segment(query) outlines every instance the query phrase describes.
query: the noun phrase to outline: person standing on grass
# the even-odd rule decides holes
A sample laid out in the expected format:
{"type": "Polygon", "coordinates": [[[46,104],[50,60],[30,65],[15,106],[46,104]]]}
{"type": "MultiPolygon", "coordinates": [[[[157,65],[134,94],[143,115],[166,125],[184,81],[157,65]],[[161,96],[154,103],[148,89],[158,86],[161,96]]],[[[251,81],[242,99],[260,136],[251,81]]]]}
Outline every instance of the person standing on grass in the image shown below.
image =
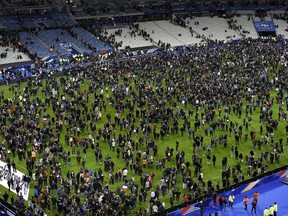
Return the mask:
{"type": "Polygon", "coordinates": [[[7,202],[8,200],[9,195],[8,194],[6,190],[3,196],[4,201],[7,202]]]}
{"type": "Polygon", "coordinates": [[[10,193],[11,184],[10,177],[7,181],[8,189],[10,193]]]}
{"type": "Polygon", "coordinates": [[[11,204],[14,205],[15,204],[15,200],[13,196],[14,195],[11,195],[10,200],[11,204]]]}
{"type": "Polygon", "coordinates": [[[189,200],[189,196],[186,194],[184,194],[183,197],[185,203],[187,203],[189,200]]]}
{"type": "Polygon", "coordinates": [[[174,205],[174,199],[172,193],[170,196],[170,204],[172,208],[174,205]]]}
{"type": "Polygon", "coordinates": [[[126,178],[127,180],[128,171],[129,170],[125,167],[122,172],[123,182],[126,178]]]}
{"type": "Polygon", "coordinates": [[[214,153],[212,157],[213,165],[215,168],[216,161],[216,157],[214,153]]]}
{"type": "Polygon", "coordinates": [[[246,196],[243,201],[244,207],[245,205],[245,210],[247,210],[248,202],[249,200],[247,196],[246,196]]]}
{"type": "Polygon", "coordinates": [[[176,151],[178,151],[179,145],[179,140],[177,138],[176,143],[176,151]]]}

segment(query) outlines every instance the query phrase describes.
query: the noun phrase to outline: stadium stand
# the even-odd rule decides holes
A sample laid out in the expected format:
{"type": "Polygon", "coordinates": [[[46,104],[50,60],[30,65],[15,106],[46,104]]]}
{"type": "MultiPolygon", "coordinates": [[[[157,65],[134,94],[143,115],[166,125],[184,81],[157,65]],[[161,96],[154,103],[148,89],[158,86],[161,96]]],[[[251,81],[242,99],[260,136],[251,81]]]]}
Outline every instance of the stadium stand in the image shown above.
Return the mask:
{"type": "Polygon", "coordinates": [[[188,18],[184,21],[189,22],[188,26],[190,27],[196,32],[203,37],[208,39],[215,40],[225,41],[230,40],[236,40],[241,38],[241,36],[234,31],[235,30],[230,29],[226,19],[217,17],[195,17],[194,19],[188,18]]]}
{"type": "MultiPolygon", "coordinates": [[[[39,34],[35,34],[31,36],[32,39],[28,44],[22,32],[20,38],[22,44],[26,45],[30,52],[35,53],[41,59],[51,57],[60,57],[71,58],[72,54],[78,53],[91,55],[94,52],[101,54],[112,51],[112,45],[120,50],[124,50],[130,48],[139,50],[151,47],[162,47],[163,44],[167,44],[172,47],[183,46],[198,43],[206,39],[223,41],[240,39],[244,37],[249,37],[255,39],[259,37],[254,25],[252,21],[259,21],[265,19],[265,16],[258,17],[250,11],[242,11],[235,13],[232,18],[226,18],[214,16],[201,15],[197,16],[186,16],[180,24],[170,19],[141,22],[132,22],[133,24],[129,26],[120,22],[121,18],[117,17],[117,22],[113,21],[109,22],[105,21],[101,24],[88,29],[80,27],[79,26],[69,12],[58,12],[46,13],[42,15],[37,14],[16,16],[2,16],[0,19],[0,25],[9,30],[15,30],[19,29],[31,30],[40,29],[39,34]],[[102,32],[101,34],[95,30],[100,28],[102,32]],[[61,32],[60,28],[67,28],[61,32]],[[136,24],[139,28],[134,28],[136,24]]],[[[283,11],[273,12],[276,17],[272,18],[277,28],[277,34],[284,36],[286,35],[287,24],[281,15],[283,11]]],[[[136,8],[139,11],[147,11],[151,9],[151,13],[155,10],[161,14],[166,8],[156,7],[147,7],[136,8]]],[[[132,12],[136,9],[131,6],[126,9],[121,9],[119,13],[124,11],[132,12]]],[[[175,14],[176,19],[179,16],[175,14]]],[[[84,23],[85,21],[78,21],[84,23]]],[[[31,34],[27,32],[24,34],[31,34]]],[[[131,22],[125,18],[125,20],[131,22]]]]}
{"type": "Polygon", "coordinates": [[[18,49],[12,50],[14,49],[10,47],[6,47],[0,46],[0,66],[7,65],[14,65],[15,63],[20,64],[29,64],[31,59],[27,56],[28,55],[22,52],[19,52],[18,49]]]}
{"type": "Polygon", "coordinates": [[[250,15],[240,15],[242,16],[237,16],[233,17],[233,20],[237,21],[237,25],[240,26],[241,26],[240,32],[248,38],[249,37],[253,39],[257,39],[258,37],[258,33],[257,33],[251,17],[250,15]]]}
{"type": "Polygon", "coordinates": [[[89,32],[83,28],[79,27],[74,27],[76,28],[72,28],[72,32],[74,32],[77,36],[78,39],[96,49],[97,51],[97,53],[102,53],[112,49],[113,48],[109,45],[104,43],[98,39],[96,38],[89,32]]]}
{"type": "Polygon", "coordinates": [[[100,27],[103,29],[110,30],[108,29],[113,29],[118,30],[124,28],[129,28],[129,25],[128,25],[124,23],[115,23],[111,24],[107,23],[108,24],[104,24],[100,27]]]}
{"type": "Polygon", "coordinates": [[[274,19],[273,22],[275,23],[276,27],[277,36],[278,35],[280,35],[284,37],[284,38],[288,38],[288,25],[286,21],[279,19],[274,19]]]}
{"type": "Polygon", "coordinates": [[[47,27],[51,27],[55,26],[55,23],[53,19],[49,18],[39,18],[41,19],[37,19],[38,24],[39,23],[43,23],[42,24],[47,27]]]}
{"type": "Polygon", "coordinates": [[[3,16],[1,17],[0,18],[0,24],[6,28],[8,30],[19,30],[21,29],[21,25],[20,25],[18,20],[16,16],[3,16]]]}
{"type": "MultiPolygon", "coordinates": [[[[177,34],[180,32],[167,32],[166,29],[159,25],[159,22],[155,21],[152,22],[146,22],[136,23],[138,24],[140,29],[146,31],[150,36],[153,41],[157,43],[160,41],[166,43],[170,44],[172,47],[177,46],[181,46],[185,45],[185,44],[177,34]]],[[[167,21],[162,21],[168,26],[169,26],[169,22],[167,21]]]]}
{"type": "Polygon", "coordinates": [[[52,56],[56,57],[56,54],[53,52],[52,54],[49,50],[49,48],[46,44],[33,34],[29,32],[19,32],[19,35],[21,44],[22,44],[28,48],[29,52],[34,53],[36,53],[39,58],[41,59],[52,55],[52,56]]]}
{"type": "Polygon", "coordinates": [[[179,41],[185,45],[193,44],[202,42],[201,41],[201,39],[196,37],[196,34],[192,35],[188,28],[184,28],[167,21],[155,21],[156,25],[158,25],[158,27],[163,29],[165,32],[169,33],[179,40],[179,41]]]}
{"type": "Polygon", "coordinates": [[[272,19],[275,25],[276,29],[277,35],[281,35],[284,38],[288,38],[288,25],[286,17],[286,12],[281,10],[277,11],[274,11],[269,14],[270,18],[272,19]]]}
{"type": "Polygon", "coordinates": [[[42,15],[35,14],[31,15],[24,15],[19,17],[20,21],[21,19],[21,23],[23,27],[23,28],[27,29],[31,29],[47,27],[52,27],[56,26],[54,20],[47,15],[42,15]]]}
{"type": "Polygon", "coordinates": [[[59,29],[52,29],[48,30],[43,30],[38,32],[38,35],[39,39],[43,41],[48,47],[53,49],[57,53],[63,57],[61,58],[70,58],[72,54],[79,54],[77,53],[86,54],[90,54],[93,52],[92,51],[85,47],[85,45],[68,34],[69,33],[65,30],[59,29]]]}
{"type": "Polygon", "coordinates": [[[68,13],[60,12],[54,12],[50,14],[50,16],[58,26],[68,25],[72,25],[76,24],[76,22],[68,13]]]}
{"type": "Polygon", "coordinates": [[[109,36],[115,36],[115,40],[120,44],[120,49],[124,49],[128,46],[132,48],[139,48],[155,46],[155,43],[152,42],[148,39],[142,36],[137,33],[134,34],[132,29],[126,28],[120,28],[116,29],[112,28],[114,29],[108,29],[106,30],[109,36]]]}
{"type": "Polygon", "coordinates": [[[23,23],[23,27],[30,28],[37,28],[38,26],[38,25],[35,19],[31,18],[33,19],[26,19],[22,21],[23,23]]]}

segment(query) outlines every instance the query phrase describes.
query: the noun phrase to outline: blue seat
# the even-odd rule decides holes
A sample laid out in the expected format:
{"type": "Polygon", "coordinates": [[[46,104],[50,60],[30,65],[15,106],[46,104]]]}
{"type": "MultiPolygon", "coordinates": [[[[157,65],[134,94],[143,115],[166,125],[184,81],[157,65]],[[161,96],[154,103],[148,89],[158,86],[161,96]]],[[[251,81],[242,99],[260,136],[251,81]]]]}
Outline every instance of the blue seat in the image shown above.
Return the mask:
{"type": "Polygon", "coordinates": [[[91,33],[84,29],[80,27],[75,27],[77,28],[73,28],[72,31],[85,42],[93,47],[97,49],[98,53],[112,49],[111,45],[108,44],[101,41],[92,35],[91,33]]]}
{"type": "Polygon", "coordinates": [[[6,28],[8,30],[18,30],[22,28],[16,16],[8,16],[4,17],[0,17],[0,24],[6,28]]]}
{"type": "Polygon", "coordinates": [[[47,56],[49,56],[56,55],[49,51],[49,47],[48,47],[44,44],[33,34],[29,32],[19,32],[19,34],[20,42],[27,47],[30,52],[35,53],[36,53],[39,58],[43,58],[47,56]]]}
{"type": "Polygon", "coordinates": [[[47,30],[39,31],[38,35],[41,40],[46,43],[48,47],[54,46],[54,50],[56,51],[63,56],[67,56],[68,55],[81,53],[82,54],[92,54],[92,51],[89,49],[82,43],[71,36],[66,30],[56,29],[50,29],[52,30],[47,30]]]}

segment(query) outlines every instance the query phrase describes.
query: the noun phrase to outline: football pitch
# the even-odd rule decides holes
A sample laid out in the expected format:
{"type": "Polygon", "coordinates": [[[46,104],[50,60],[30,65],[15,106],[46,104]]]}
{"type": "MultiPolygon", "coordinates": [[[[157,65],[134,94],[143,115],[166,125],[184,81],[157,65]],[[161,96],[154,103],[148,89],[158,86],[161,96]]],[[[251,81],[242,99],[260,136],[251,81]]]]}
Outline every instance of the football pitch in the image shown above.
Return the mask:
{"type": "MultiPolygon", "coordinates": [[[[272,118],[278,121],[278,126],[273,132],[273,143],[270,136],[268,142],[260,147],[253,145],[250,135],[253,131],[257,140],[264,139],[267,122],[260,122],[259,118],[261,106],[255,101],[247,101],[243,98],[242,112],[241,116],[233,111],[233,103],[229,115],[229,119],[225,118],[225,108],[221,100],[215,108],[216,113],[213,123],[225,119],[227,127],[216,127],[211,136],[210,133],[211,124],[205,123],[196,130],[194,126],[197,119],[201,119],[201,115],[207,108],[208,104],[196,107],[192,104],[183,104],[174,98],[165,107],[171,106],[174,113],[178,113],[179,127],[178,133],[169,132],[162,137],[154,138],[153,133],[149,134],[149,139],[154,139],[157,146],[157,153],[153,159],[153,163],[142,169],[144,174],[154,172],[155,176],[152,183],[152,187],[148,192],[148,201],[151,191],[155,190],[161,179],[166,168],[177,166],[175,156],[177,152],[185,152],[185,161],[190,163],[189,169],[194,173],[194,167],[192,161],[193,154],[201,157],[203,178],[207,186],[207,180],[211,180],[215,186],[218,182],[222,189],[222,180],[221,176],[222,168],[222,158],[227,156],[227,165],[231,168],[239,163],[242,168],[244,179],[248,179],[245,156],[250,154],[252,149],[257,159],[264,152],[275,154],[276,145],[279,149],[279,138],[283,139],[283,151],[280,155],[279,164],[275,162],[271,163],[269,158],[264,162],[268,171],[286,164],[288,157],[286,149],[286,121],[278,114],[281,107],[287,112],[285,103],[277,103],[277,92],[273,86],[269,91],[270,95],[269,101],[274,101],[271,106],[272,118]],[[167,147],[174,149],[171,160],[166,160],[164,169],[156,166],[156,161],[167,157],[166,153],[167,147]],[[236,131],[229,132],[230,122],[243,127],[243,133],[238,143],[235,138],[236,131]],[[181,125],[188,119],[191,125],[194,135],[190,135],[186,128],[181,135],[181,125]],[[193,147],[194,141],[193,137],[203,137],[203,143],[198,147],[193,147]],[[239,153],[243,154],[243,160],[235,157],[235,152],[230,153],[232,146],[237,147],[239,153]],[[227,147],[218,140],[227,134],[227,147]],[[181,117],[182,114],[188,117],[189,109],[193,113],[186,119],[181,117]],[[242,122],[250,120],[246,130],[242,122]],[[215,167],[212,162],[212,155],[216,156],[215,167]],[[246,113],[246,106],[252,107],[246,115],[246,113]],[[176,152],[176,142],[180,143],[176,152]],[[261,124],[264,131],[260,134],[261,124]],[[207,157],[210,150],[211,160],[207,157]],[[245,133],[248,138],[244,141],[245,133]]],[[[67,143],[67,137],[73,137],[78,136],[79,140],[88,139],[91,132],[89,124],[95,123],[97,128],[93,139],[97,136],[97,130],[103,130],[107,122],[114,123],[114,117],[118,110],[113,103],[116,99],[115,90],[110,86],[106,86],[102,94],[101,89],[95,88],[91,91],[87,91],[91,85],[91,80],[82,80],[75,89],[76,106],[82,111],[87,108],[89,114],[95,111],[93,103],[103,94],[102,116],[95,121],[81,114],[80,118],[85,124],[79,133],[72,132],[69,123],[69,114],[63,107],[61,115],[65,117],[59,134],[60,144],[66,152],[73,152],[73,147],[67,143]],[[83,104],[88,104],[85,109],[83,104]]],[[[103,186],[108,185],[111,190],[121,189],[124,182],[120,181],[113,184],[108,179],[109,173],[104,171],[104,160],[109,155],[115,165],[114,172],[127,166],[127,161],[117,155],[117,149],[123,150],[116,141],[115,151],[111,146],[111,141],[100,137],[98,148],[102,150],[103,158],[102,162],[95,160],[95,150],[89,145],[86,154],[79,146],[81,161],[85,160],[85,168],[97,172],[101,167],[104,177],[103,186]]],[[[44,127],[45,122],[44,118],[49,114],[49,128],[56,133],[56,124],[52,122],[52,118],[56,118],[56,114],[53,110],[52,95],[44,92],[50,84],[43,79],[42,85],[35,94],[29,96],[30,101],[36,100],[39,105],[36,109],[34,117],[39,113],[37,117],[37,123],[39,127],[44,127]],[[45,103],[49,98],[51,103],[45,103]]],[[[162,120],[150,123],[141,116],[134,121],[135,133],[130,133],[130,125],[121,129],[119,124],[115,124],[112,134],[117,140],[118,134],[129,135],[133,141],[138,142],[143,137],[146,141],[147,135],[141,127],[141,123],[155,128],[156,134],[160,132],[162,120]]],[[[15,88],[15,84],[0,87],[2,94],[1,104],[7,112],[11,106],[15,109],[21,109],[19,95],[25,96],[24,90],[27,86],[27,82],[21,84],[19,88],[15,88]]],[[[71,154],[71,164],[67,163],[60,155],[57,159],[61,164],[61,174],[65,177],[67,173],[72,171],[76,173],[80,171],[81,167],[75,155],[71,154]]],[[[5,147],[6,155],[15,162],[18,170],[24,173],[28,174],[25,160],[20,160],[17,154],[13,155],[4,141],[4,134],[1,133],[0,140],[5,147]]],[[[139,87],[135,83],[139,82],[139,77],[128,78],[126,73],[117,80],[120,84],[129,84],[130,91],[138,93],[139,87]]],[[[136,109],[130,111],[127,104],[134,101],[129,93],[122,101],[121,119],[132,113],[135,115],[136,109]]],[[[63,96],[69,101],[73,100],[71,94],[64,90],[65,86],[60,84],[59,78],[56,78],[59,91],[56,99],[60,101],[63,96]]],[[[185,193],[191,193],[186,189],[182,190],[182,178],[179,173],[175,186],[181,193],[179,201],[174,200],[174,205],[184,202],[182,198],[185,193]]],[[[25,123],[31,120],[25,116],[8,116],[4,126],[9,127],[10,122],[15,121],[19,118],[23,119],[25,123]]],[[[128,179],[133,178],[136,184],[140,185],[141,175],[135,175],[134,170],[130,170],[128,162],[128,179]]],[[[137,151],[145,152],[147,148],[145,141],[138,146],[130,147],[135,156],[137,151]]],[[[149,207],[149,203],[137,202],[137,206],[131,210],[130,214],[137,210],[149,207]]],[[[166,196],[160,195],[160,200],[165,203],[166,208],[170,208],[169,191],[166,196]]],[[[34,187],[37,183],[32,179],[30,186],[30,199],[34,194],[34,187]]],[[[38,152],[36,161],[44,160],[43,153],[38,152]]],[[[33,142],[28,142],[26,151],[32,150],[33,142]]],[[[152,104],[147,101],[144,107],[147,110],[151,109],[152,104]]],[[[156,89],[155,82],[151,87],[152,94],[156,89]]],[[[51,192],[51,197],[58,194],[55,190],[51,192]]],[[[0,186],[1,195],[6,189],[0,186]]],[[[56,211],[51,210],[50,215],[55,215],[56,211]]],[[[130,187],[126,192],[128,196],[131,192],[130,187]]],[[[64,77],[68,84],[70,77],[64,77]]],[[[47,166],[47,172],[49,172],[51,167],[47,166]]],[[[169,121],[169,126],[172,126],[172,121],[169,121]]],[[[8,194],[17,197],[12,192],[8,194]]],[[[197,181],[197,177],[192,178],[197,181]]],[[[82,196],[81,201],[85,201],[82,196]]]]}

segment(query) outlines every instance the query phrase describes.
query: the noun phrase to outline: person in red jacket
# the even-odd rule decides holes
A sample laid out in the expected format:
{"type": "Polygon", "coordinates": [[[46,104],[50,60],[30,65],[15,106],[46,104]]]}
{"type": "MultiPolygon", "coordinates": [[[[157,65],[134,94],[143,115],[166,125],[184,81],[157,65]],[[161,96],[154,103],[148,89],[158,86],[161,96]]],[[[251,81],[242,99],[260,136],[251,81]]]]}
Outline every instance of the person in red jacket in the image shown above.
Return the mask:
{"type": "Polygon", "coordinates": [[[189,200],[189,196],[186,194],[184,194],[183,199],[184,197],[184,201],[186,204],[189,200]]]}

